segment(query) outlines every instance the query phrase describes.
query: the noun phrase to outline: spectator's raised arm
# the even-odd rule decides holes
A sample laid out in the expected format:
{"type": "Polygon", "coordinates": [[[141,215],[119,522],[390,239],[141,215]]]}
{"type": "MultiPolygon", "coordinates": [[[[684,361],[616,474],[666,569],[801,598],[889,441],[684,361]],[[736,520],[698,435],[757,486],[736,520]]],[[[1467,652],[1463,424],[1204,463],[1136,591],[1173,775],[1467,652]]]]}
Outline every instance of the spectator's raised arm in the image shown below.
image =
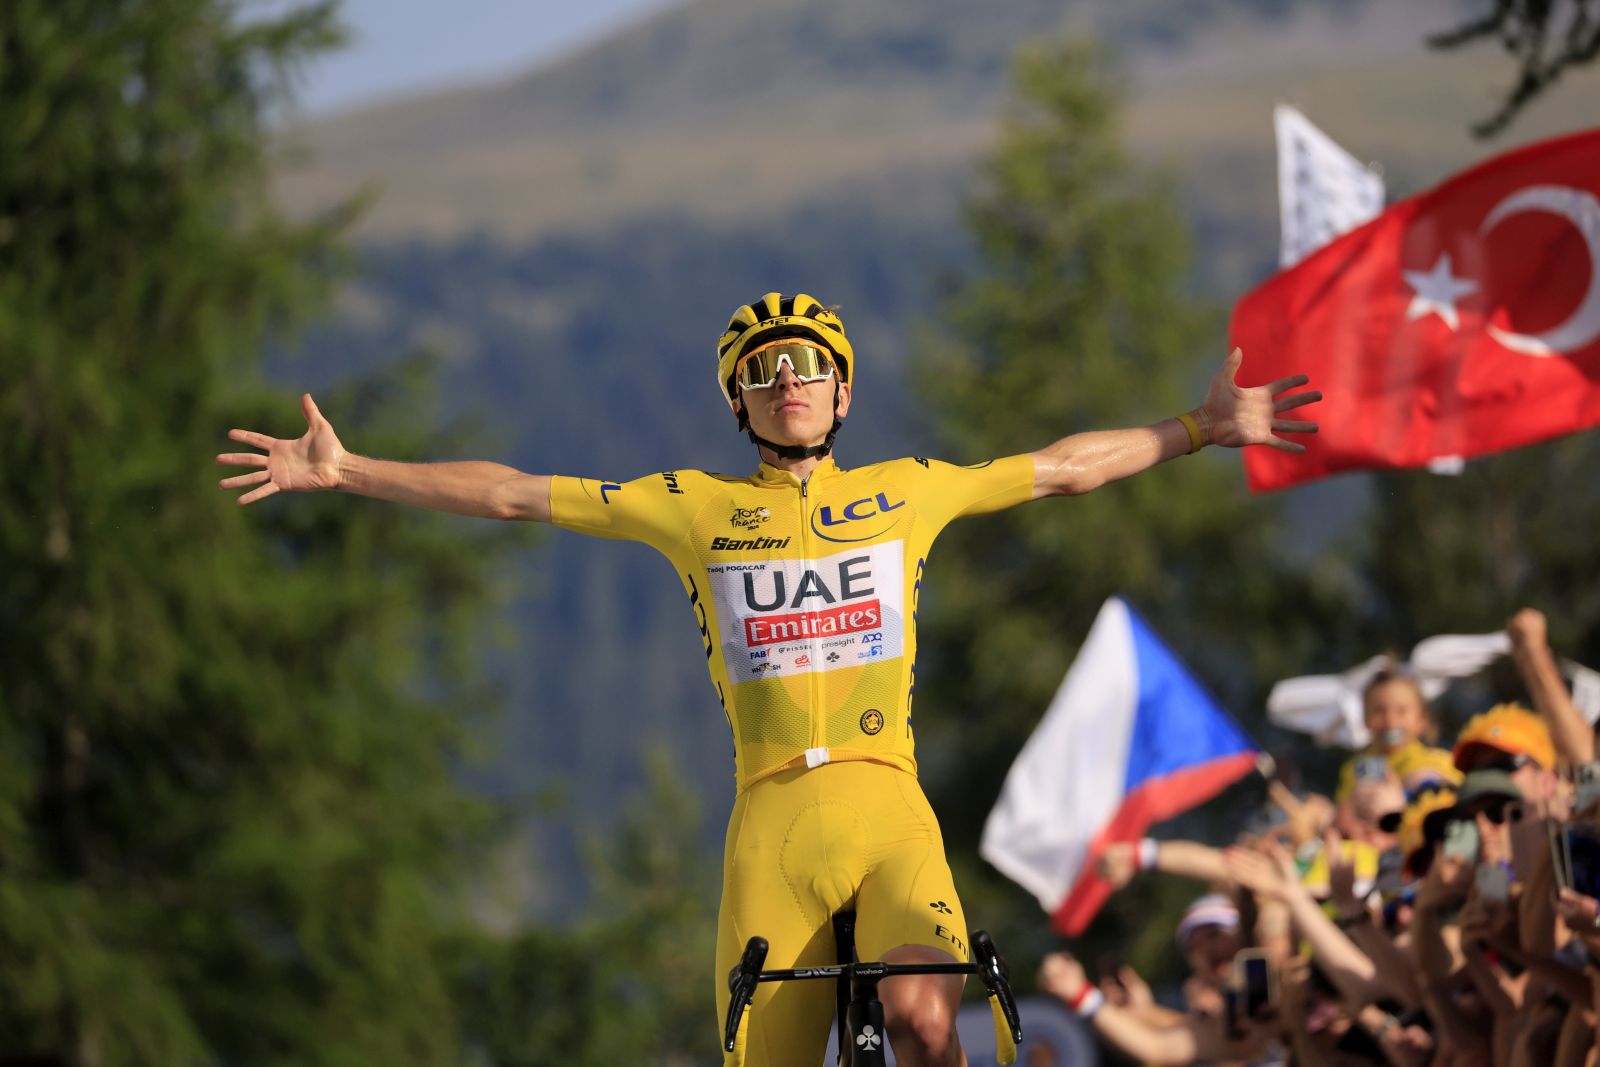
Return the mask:
{"type": "Polygon", "coordinates": [[[1383,996],[1386,991],[1370,958],[1332,922],[1300,882],[1292,859],[1280,848],[1273,846],[1270,853],[1265,854],[1241,847],[1229,849],[1225,857],[1234,882],[1263,898],[1285,903],[1302,935],[1311,943],[1315,958],[1346,1000],[1353,1004],[1367,1003],[1383,996]]]}
{"type": "Polygon", "coordinates": [[[1511,641],[1513,659],[1538,713],[1547,724],[1559,758],[1571,765],[1589,762],[1595,758],[1594,734],[1572,701],[1548,642],[1546,617],[1534,608],[1523,608],[1512,617],[1505,628],[1511,641]]]}
{"type": "Polygon", "coordinates": [[[1242,1040],[1229,1040],[1222,1019],[1184,1015],[1170,1025],[1157,1025],[1133,1009],[1110,1002],[1091,984],[1081,964],[1068,953],[1053,953],[1043,960],[1038,977],[1039,988],[1081,1016],[1087,1016],[1097,1034],[1134,1061],[1154,1067],[1186,1067],[1199,1061],[1214,1062],[1252,1059],[1265,1046],[1268,1034],[1252,1026],[1242,1040]]]}
{"type": "Polygon", "coordinates": [[[1098,862],[1098,873],[1116,889],[1123,888],[1139,870],[1151,870],[1212,884],[1226,881],[1228,877],[1221,850],[1187,840],[1157,841],[1147,838],[1139,842],[1118,842],[1107,845],[1098,862]]]}

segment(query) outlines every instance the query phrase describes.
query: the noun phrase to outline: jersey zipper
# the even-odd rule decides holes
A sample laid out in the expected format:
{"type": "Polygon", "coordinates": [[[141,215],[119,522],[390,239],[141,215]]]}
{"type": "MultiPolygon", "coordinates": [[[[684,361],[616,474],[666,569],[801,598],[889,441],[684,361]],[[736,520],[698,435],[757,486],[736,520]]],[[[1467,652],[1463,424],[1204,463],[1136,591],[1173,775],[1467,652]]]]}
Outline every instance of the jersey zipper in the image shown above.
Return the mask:
{"type": "MultiPolygon", "coordinates": [[[[826,716],[820,711],[824,706],[821,671],[817,668],[819,664],[817,639],[811,636],[808,640],[811,663],[807,671],[810,706],[807,711],[811,721],[811,749],[826,748],[825,726],[826,716]]],[[[808,512],[809,506],[808,486],[810,475],[800,481],[800,532],[804,556],[808,567],[815,564],[808,535],[810,525],[808,512]]]]}

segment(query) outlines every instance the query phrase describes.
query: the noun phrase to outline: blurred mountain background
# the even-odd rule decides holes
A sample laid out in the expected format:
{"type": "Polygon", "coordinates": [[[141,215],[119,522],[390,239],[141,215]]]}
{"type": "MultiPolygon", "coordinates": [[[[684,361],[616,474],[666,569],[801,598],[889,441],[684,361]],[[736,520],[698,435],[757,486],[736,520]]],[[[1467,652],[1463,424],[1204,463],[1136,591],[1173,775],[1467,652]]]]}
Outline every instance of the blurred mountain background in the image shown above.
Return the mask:
{"type": "MultiPolygon", "coordinates": [[[[981,157],[993,148],[1014,54],[1026,41],[1060,35],[1098,39],[1118,58],[1128,147],[1140,162],[1171,176],[1195,250],[1192,292],[1225,304],[1276,269],[1277,207],[1271,104],[1293,103],[1358,156],[1381,164],[1393,198],[1419,190],[1484,153],[1466,127],[1497,98],[1507,77],[1492,54],[1427,51],[1422,38],[1462,19],[1461,2],[1237,0],[965,3],[961,0],[697,0],[657,13],[578,51],[495,84],[430,93],[302,123],[285,131],[277,194],[291,213],[315,214],[361,187],[372,197],[356,229],[360,271],[337,299],[336,313],[275,364],[286,394],[283,434],[295,428],[289,394],[423,350],[439,359],[442,406],[480,419],[491,456],[528,470],[624,478],[685,465],[742,473],[755,459],[713,393],[711,344],[734,306],[770,289],[808,291],[839,305],[863,355],[857,405],[838,447],[843,464],[939,449],[939,437],[915,396],[916,345],[939,327],[941,281],[972,262],[963,213],[981,157]]],[[[531,530],[504,585],[514,590],[496,680],[508,708],[483,786],[502,797],[534,791],[554,806],[539,824],[534,906],[558,908],[574,899],[580,842],[611,817],[651,745],[661,745],[705,797],[706,838],[716,840],[732,786],[731,743],[707,682],[677,578],[650,550],[531,530]]],[[[1502,139],[1507,144],[1581,126],[1592,114],[1593,91],[1550,92],[1502,139]]],[[[1360,497],[1359,478],[1296,494],[1284,539],[1321,543],[1328,505],[1360,497]]],[[[1193,339],[1193,394],[1222,354],[1221,325],[1193,339]]],[[[362,429],[328,412],[356,450],[362,429]]]]}
{"type": "MultiPolygon", "coordinates": [[[[529,470],[623,479],[678,466],[748,472],[756,459],[714,391],[712,345],[732,308],[772,288],[840,303],[861,359],[841,463],[926,453],[964,462],[1035,448],[1074,430],[1145,423],[1191,406],[1222,356],[1228,306],[1276,267],[1277,208],[1271,104],[1294,103],[1407,195],[1496,150],[1592,122],[1593,71],[1573,71],[1488,143],[1468,131],[1504,101],[1515,67],[1495,44],[1437,53],[1423,38],[1484,10],[1482,1],[1224,0],[961,4],[948,0],[645,0],[653,14],[522,73],[336,113],[293,110],[293,78],[341,43],[340,18],[393,37],[367,73],[436,85],[452,54],[500,68],[519,49],[470,43],[479,18],[510,39],[543,16],[572,34],[636,0],[600,0],[579,19],[563,7],[459,0],[440,31],[435,6],[376,0],[10,0],[0,18],[0,552],[0,1061],[110,1067],[216,1062],[548,1064],[713,1063],[708,1010],[720,835],[732,791],[732,750],[677,577],[647,549],[325,495],[236,507],[207,463],[229,425],[298,435],[297,392],[310,387],[350,448],[396,459],[497,458],[529,470]]],[[[1592,549],[1600,436],[1578,435],[1471,463],[1458,478],[1389,471],[1252,499],[1234,454],[1215,449],[1082,497],[954,525],[920,591],[916,707],[921,779],[938,813],[969,919],[994,931],[1023,980],[1052,939],[1033,901],[976,858],[978,831],[1002,779],[1106,595],[1126,595],[1302,785],[1327,788],[1336,756],[1267,728],[1259,707],[1275,678],[1340,668],[1429,634],[1494,630],[1521,604],[1543,607],[1560,652],[1600,664],[1600,563],[1592,549]]],[[[1161,984],[1176,973],[1170,921],[1195,887],[1149,878],[1120,892],[1075,951],[1116,951],[1161,984]]],[[[1263,811],[1255,779],[1163,831],[1222,841],[1263,811]]],[[[1445,730],[1510,685],[1493,677],[1436,704],[1445,730]]]]}

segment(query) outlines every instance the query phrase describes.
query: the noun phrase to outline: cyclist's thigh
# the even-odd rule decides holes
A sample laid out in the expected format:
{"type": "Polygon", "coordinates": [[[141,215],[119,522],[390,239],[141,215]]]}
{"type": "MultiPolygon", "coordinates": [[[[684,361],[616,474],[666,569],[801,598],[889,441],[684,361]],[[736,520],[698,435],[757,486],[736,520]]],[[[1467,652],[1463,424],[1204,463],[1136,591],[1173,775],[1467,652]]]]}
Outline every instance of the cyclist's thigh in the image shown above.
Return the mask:
{"type": "MultiPolygon", "coordinates": [[[[823,776],[801,772],[782,772],[750,787],[736,801],[727,836],[722,903],[719,915],[716,980],[719,1029],[730,1001],[726,979],[751,935],[765,936],[770,945],[766,969],[830,965],[837,961],[830,918],[848,903],[859,876],[824,854],[829,840],[839,842],[854,835],[857,817],[853,807],[842,807],[820,790],[823,776]]],[[[743,1020],[736,1050],[724,1063],[761,1067],[816,1067],[822,1063],[833,1012],[835,985],[828,980],[761,983],[743,1020]]]]}
{"type": "Polygon", "coordinates": [[[873,785],[873,849],[868,872],[858,893],[857,947],[861,959],[881,959],[888,950],[904,945],[920,945],[938,948],[960,962],[968,958],[967,927],[947,861],[937,821],[914,776],[893,768],[873,765],[879,772],[873,785]]]}

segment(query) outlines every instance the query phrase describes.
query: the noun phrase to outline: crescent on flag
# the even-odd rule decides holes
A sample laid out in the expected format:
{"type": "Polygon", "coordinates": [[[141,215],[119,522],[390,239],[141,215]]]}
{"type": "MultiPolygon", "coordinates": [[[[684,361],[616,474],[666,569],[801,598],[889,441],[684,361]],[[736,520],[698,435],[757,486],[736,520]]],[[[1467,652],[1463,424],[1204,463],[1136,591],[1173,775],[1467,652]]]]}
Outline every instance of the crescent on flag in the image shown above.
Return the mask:
{"type": "Polygon", "coordinates": [[[1590,271],[1589,285],[1577,309],[1561,324],[1539,334],[1524,334],[1489,325],[1488,332],[1503,346],[1523,354],[1542,357],[1569,354],[1584,348],[1600,337],[1600,202],[1592,193],[1564,186],[1538,185],[1521,189],[1502,200],[1485,218],[1479,232],[1483,237],[1499,222],[1512,215],[1529,211],[1544,211],[1558,215],[1570,221],[1582,236],[1588,252],[1590,271]]]}

